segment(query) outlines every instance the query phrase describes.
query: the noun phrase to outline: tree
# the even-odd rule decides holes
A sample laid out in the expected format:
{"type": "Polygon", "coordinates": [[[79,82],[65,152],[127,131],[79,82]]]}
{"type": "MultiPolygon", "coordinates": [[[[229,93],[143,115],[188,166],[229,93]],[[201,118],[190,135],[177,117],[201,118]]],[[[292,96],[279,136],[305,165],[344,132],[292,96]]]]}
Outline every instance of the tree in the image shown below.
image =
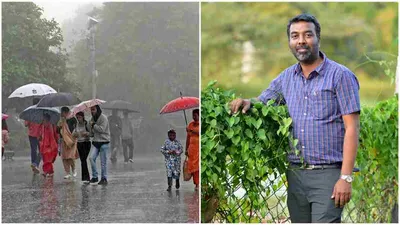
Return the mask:
{"type": "Polygon", "coordinates": [[[25,84],[35,82],[44,83],[49,85],[57,90],[64,91],[72,90],[77,86],[67,78],[67,69],[66,64],[68,57],[66,53],[61,47],[63,39],[59,25],[54,19],[50,20],[42,18],[42,14],[43,10],[32,2],[4,2],[2,5],[2,94],[3,103],[14,89],[25,84]]]}
{"type": "MultiPolygon", "coordinates": [[[[141,107],[141,111],[154,113],[159,111],[163,104],[174,98],[178,97],[181,90],[185,95],[198,96],[198,4],[192,3],[121,3],[114,2],[106,4],[91,15],[102,21],[96,27],[96,68],[99,74],[97,82],[97,97],[107,100],[121,99],[129,101],[141,107]]],[[[82,98],[91,98],[91,72],[89,67],[90,51],[87,38],[77,41],[71,54],[74,62],[73,67],[77,78],[83,83],[82,98]]]]}

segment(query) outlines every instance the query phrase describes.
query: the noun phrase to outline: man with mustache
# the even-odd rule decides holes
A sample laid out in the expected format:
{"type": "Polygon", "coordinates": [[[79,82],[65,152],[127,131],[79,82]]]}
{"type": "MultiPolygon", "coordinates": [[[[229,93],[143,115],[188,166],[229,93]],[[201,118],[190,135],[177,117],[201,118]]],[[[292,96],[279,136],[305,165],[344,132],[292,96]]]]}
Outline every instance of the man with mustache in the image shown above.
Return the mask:
{"type": "Polygon", "coordinates": [[[359,132],[359,114],[360,110],[359,85],[357,78],[348,68],[329,59],[320,49],[320,36],[321,28],[316,18],[308,14],[301,14],[291,19],[286,27],[290,50],[299,62],[283,71],[278,77],[273,80],[268,88],[262,92],[258,98],[252,100],[239,98],[232,101],[230,107],[232,113],[237,113],[239,109],[244,113],[251,107],[253,101],[260,101],[265,104],[271,99],[288,106],[289,113],[293,121],[292,125],[294,138],[299,140],[297,147],[301,154],[295,154],[294,149],[289,150],[288,159],[290,163],[287,173],[288,187],[288,195],[287,202],[291,220],[295,223],[304,223],[317,222],[321,223],[334,222],[341,222],[341,215],[344,205],[350,201],[352,188],[351,183],[353,179],[352,174],[358,146],[359,132]],[[302,158],[305,164],[300,163],[302,158]]]}

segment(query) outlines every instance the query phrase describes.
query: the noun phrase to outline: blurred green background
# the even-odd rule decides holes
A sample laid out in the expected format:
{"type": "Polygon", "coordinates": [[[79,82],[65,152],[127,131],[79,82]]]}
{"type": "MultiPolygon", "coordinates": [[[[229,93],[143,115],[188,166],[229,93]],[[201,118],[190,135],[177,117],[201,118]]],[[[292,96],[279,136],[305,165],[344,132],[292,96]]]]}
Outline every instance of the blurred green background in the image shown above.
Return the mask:
{"type": "Polygon", "coordinates": [[[360,94],[361,104],[371,106],[384,99],[394,95],[394,80],[398,51],[398,3],[380,2],[359,3],[343,2],[315,2],[277,3],[273,2],[263,3],[237,3],[202,3],[201,47],[202,89],[212,80],[217,80],[220,87],[237,90],[235,92],[245,98],[258,96],[281,71],[298,62],[288,48],[288,40],[286,32],[287,23],[293,17],[302,13],[310,13],[317,18],[321,26],[321,50],[331,59],[346,66],[355,73],[360,83],[360,94]]]}

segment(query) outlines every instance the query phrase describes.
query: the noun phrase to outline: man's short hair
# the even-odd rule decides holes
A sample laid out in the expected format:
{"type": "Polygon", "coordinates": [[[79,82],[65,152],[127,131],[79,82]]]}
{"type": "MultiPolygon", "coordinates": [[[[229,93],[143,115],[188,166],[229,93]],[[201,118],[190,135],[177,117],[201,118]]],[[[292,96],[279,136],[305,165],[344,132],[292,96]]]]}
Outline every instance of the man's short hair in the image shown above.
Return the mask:
{"type": "Polygon", "coordinates": [[[321,29],[320,25],[318,21],[313,15],[305,13],[304,13],[295,17],[290,20],[287,26],[287,32],[288,40],[290,37],[290,26],[294,23],[300,22],[301,21],[310,22],[314,24],[315,25],[315,29],[318,40],[320,40],[320,35],[321,29]]]}
{"type": "Polygon", "coordinates": [[[61,113],[66,113],[70,112],[70,109],[67,107],[65,106],[61,108],[61,113]]]}

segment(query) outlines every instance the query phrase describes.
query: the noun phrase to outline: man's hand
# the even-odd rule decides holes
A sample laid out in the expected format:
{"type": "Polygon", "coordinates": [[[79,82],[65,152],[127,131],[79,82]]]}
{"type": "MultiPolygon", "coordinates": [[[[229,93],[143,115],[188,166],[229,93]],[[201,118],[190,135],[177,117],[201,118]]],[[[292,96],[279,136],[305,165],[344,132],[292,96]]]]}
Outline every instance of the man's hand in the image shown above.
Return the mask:
{"type": "Polygon", "coordinates": [[[238,99],[233,100],[230,104],[231,115],[232,114],[236,114],[241,107],[242,107],[242,113],[245,113],[250,109],[251,105],[251,101],[247,99],[238,98],[238,99]]]}
{"type": "Polygon", "coordinates": [[[335,207],[338,207],[343,208],[345,204],[346,204],[350,201],[351,197],[352,189],[351,183],[349,183],[342,179],[339,179],[335,185],[334,188],[331,198],[334,199],[335,203],[335,207]]]}

